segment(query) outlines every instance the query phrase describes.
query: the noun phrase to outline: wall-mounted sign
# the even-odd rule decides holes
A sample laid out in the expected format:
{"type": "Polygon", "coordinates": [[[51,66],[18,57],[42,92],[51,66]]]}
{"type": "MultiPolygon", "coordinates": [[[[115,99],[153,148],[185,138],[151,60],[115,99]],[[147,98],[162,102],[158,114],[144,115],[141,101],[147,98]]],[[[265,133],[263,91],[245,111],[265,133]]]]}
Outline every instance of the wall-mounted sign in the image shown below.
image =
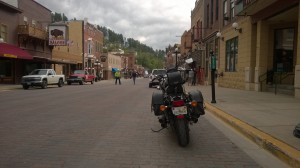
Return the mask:
{"type": "Polygon", "coordinates": [[[211,57],[211,70],[216,70],[216,58],[213,54],[211,57]]]}
{"type": "Polygon", "coordinates": [[[49,25],[49,45],[54,46],[63,46],[67,45],[67,42],[68,38],[67,40],[68,35],[67,26],[65,25],[49,25]]]}
{"type": "Polygon", "coordinates": [[[191,58],[187,59],[184,61],[189,64],[193,62],[193,59],[191,58]]]}

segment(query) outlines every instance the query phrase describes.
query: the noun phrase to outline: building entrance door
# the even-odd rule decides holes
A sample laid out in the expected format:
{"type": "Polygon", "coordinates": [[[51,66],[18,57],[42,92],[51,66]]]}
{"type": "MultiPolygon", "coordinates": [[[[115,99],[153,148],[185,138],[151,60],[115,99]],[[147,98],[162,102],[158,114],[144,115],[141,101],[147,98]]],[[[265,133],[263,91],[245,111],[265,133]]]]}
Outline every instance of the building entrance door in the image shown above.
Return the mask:
{"type": "Polygon", "coordinates": [[[287,28],[285,29],[276,29],[275,32],[274,50],[273,67],[274,72],[293,72],[294,70],[294,47],[295,29],[293,28],[287,28]]]}

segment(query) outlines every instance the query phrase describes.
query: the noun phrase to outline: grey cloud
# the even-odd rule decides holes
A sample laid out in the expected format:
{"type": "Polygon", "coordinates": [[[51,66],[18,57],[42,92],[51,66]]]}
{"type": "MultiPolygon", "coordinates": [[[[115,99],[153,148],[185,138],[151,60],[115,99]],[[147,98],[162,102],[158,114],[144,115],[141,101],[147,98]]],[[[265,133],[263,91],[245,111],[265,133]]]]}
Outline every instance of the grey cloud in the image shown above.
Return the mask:
{"type": "MultiPolygon", "coordinates": [[[[145,41],[140,41],[143,43],[155,49],[165,49],[168,45],[180,42],[180,38],[175,36],[181,35],[190,25],[190,20],[183,20],[172,14],[175,8],[179,8],[174,5],[170,6],[167,8],[160,8],[162,5],[160,1],[148,1],[126,0],[118,1],[120,0],[47,0],[35,0],[53,12],[64,13],[70,19],[77,18],[75,19],[81,20],[86,17],[90,23],[107,27],[116,32],[122,34],[126,37],[138,40],[139,37],[145,37],[145,41]]],[[[185,13],[190,14],[190,11],[179,11],[185,13]]],[[[166,3],[172,3],[171,1],[166,3]]]]}

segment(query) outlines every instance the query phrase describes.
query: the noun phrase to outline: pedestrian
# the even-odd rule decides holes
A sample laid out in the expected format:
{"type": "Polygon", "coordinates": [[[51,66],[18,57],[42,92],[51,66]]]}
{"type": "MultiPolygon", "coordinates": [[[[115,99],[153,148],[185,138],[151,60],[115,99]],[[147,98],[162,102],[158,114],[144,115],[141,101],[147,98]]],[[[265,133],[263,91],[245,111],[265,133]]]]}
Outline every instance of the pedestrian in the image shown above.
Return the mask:
{"type": "Polygon", "coordinates": [[[115,77],[115,85],[117,85],[117,81],[119,81],[119,85],[121,85],[121,79],[120,81],[121,75],[119,70],[117,70],[114,75],[115,77]]]}
{"type": "Polygon", "coordinates": [[[196,80],[197,72],[195,67],[193,70],[194,75],[193,73],[193,77],[192,84],[194,87],[196,84],[196,80]]]}
{"type": "Polygon", "coordinates": [[[137,76],[137,72],[134,70],[132,73],[131,77],[132,77],[134,84],[135,86],[135,81],[137,76]]]}
{"type": "Polygon", "coordinates": [[[193,69],[190,69],[188,75],[188,85],[192,85],[193,77],[194,77],[194,73],[193,69]]]}

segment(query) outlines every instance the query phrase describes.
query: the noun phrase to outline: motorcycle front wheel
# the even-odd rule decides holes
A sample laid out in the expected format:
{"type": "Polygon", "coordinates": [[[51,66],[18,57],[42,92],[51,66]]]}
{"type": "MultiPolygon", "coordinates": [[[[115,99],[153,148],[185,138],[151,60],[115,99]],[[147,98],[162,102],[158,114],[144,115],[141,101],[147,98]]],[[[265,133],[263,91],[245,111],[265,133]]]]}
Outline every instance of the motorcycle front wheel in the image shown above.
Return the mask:
{"type": "Polygon", "coordinates": [[[186,119],[176,119],[175,125],[177,138],[178,138],[178,142],[180,146],[184,147],[188,145],[189,143],[189,130],[188,123],[186,119]]]}

